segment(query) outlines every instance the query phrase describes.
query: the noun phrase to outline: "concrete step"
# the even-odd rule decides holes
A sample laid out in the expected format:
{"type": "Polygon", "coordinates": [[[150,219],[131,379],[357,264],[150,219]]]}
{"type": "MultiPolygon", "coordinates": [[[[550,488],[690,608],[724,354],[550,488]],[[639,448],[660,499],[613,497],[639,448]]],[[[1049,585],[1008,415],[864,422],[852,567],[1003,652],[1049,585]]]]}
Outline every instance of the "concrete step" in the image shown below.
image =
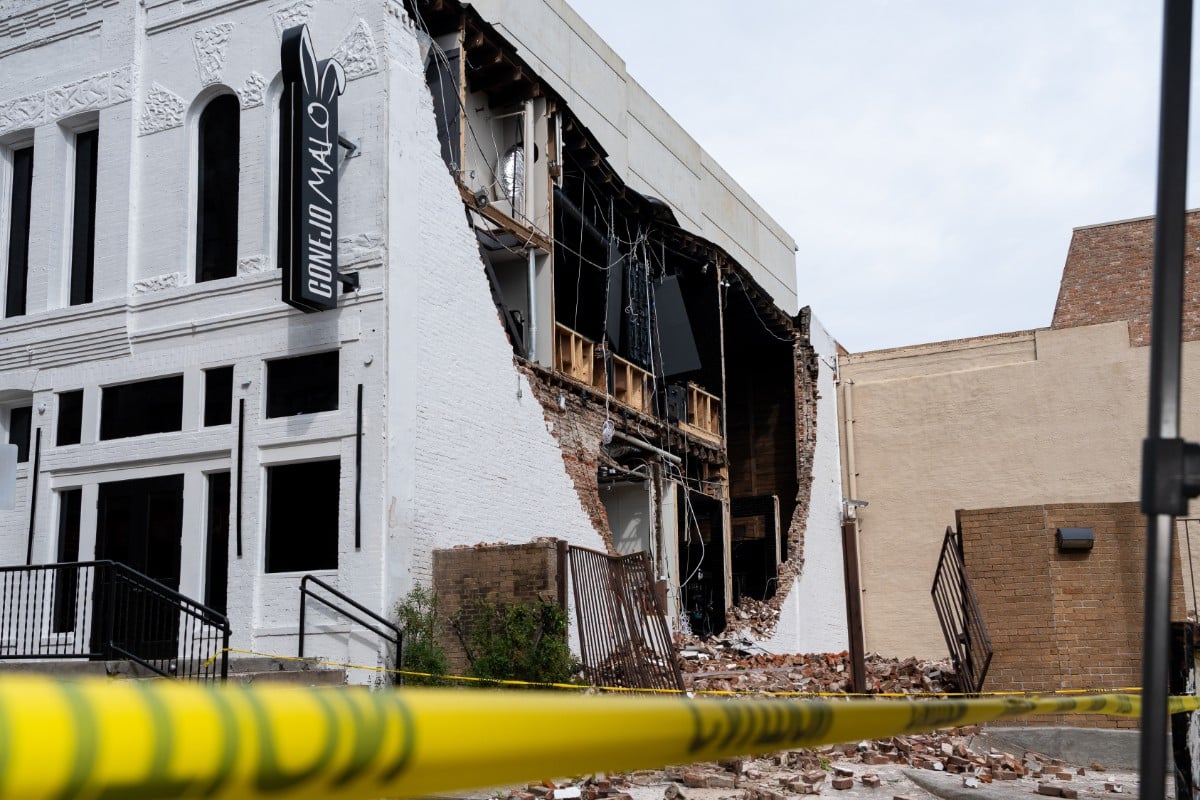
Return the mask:
{"type": "MultiPolygon", "coordinates": [[[[303,686],[322,686],[345,685],[347,678],[346,670],[338,668],[325,668],[313,662],[265,657],[237,658],[229,661],[228,682],[243,685],[259,683],[283,684],[303,686]]],[[[125,661],[95,661],[71,659],[38,661],[26,660],[0,661],[0,674],[34,674],[65,678],[106,677],[117,679],[160,679],[159,675],[133,662],[125,661]]]]}
{"type": "Polygon", "coordinates": [[[110,661],[70,660],[6,660],[0,661],[0,674],[31,674],[55,677],[108,677],[116,679],[136,679],[161,677],[155,673],[133,662],[117,660],[110,661]]]}
{"type": "Polygon", "coordinates": [[[297,660],[256,656],[244,658],[231,658],[229,662],[228,682],[246,685],[266,683],[305,686],[322,686],[345,685],[347,677],[346,669],[337,668],[327,668],[313,662],[297,660]]]}
{"type": "Polygon", "coordinates": [[[228,683],[243,685],[262,684],[307,686],[311,687],[324,686],[338,686],[346,684],[347,678],[345,669],[287,670],[258,672],[229,672],[228,683]]]}

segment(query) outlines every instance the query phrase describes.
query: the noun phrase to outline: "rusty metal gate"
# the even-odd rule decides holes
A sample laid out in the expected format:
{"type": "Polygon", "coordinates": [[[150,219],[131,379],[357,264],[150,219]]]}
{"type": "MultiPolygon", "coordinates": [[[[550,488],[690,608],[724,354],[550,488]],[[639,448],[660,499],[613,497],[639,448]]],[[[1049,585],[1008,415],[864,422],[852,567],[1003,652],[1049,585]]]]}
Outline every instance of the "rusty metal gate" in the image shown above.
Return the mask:
{"type": "Polygon", "coordinates": [[[666,690],[683,690],[683,683],[663,609],[655,590],[650,560],[641,552],[625,556],[611,556],[592,550],[572,546],[569,550],[576,616],[585,675],[593,685],[666,690]]]}
{"type": "Polygon", "coordinates": [[[993,650],[975,594],[967,578],[960,534],[949,526],[946,531],[931,593],[944,636],[963,691],[973,694],[981,691],[993,654],[993,650]]]}

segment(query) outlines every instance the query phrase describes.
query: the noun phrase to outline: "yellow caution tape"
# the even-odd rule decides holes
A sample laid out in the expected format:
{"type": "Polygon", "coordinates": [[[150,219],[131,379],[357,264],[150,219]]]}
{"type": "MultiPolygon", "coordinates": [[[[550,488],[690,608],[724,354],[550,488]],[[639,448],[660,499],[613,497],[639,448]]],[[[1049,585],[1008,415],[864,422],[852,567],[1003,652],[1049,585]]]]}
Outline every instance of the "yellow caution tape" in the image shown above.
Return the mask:
{"type": "MultiPolygon", "coordinates": [[[[225,648],[202,662],[207,670],[223,652],[243,654],[334,668],[351,669],[434,680],[520,688],[536,688],[623,693],[684,694],[691,696],[807,698],[898,698],[1015,697],[1049,695],[1084,695],[1141,693],[1141,687],[1077,688],[1036,691],[1010,691],[970,693],[942,691],[882,692],[857,693],[845,692],[799,691],[684,689],[624,687],[567,683],[539,682],[422,672],[375,666],[360,665],[310,657],[288,656],[234,648],[225,648]]],[[[698,678],[707,677],[702,673],[696,673],[698,678]]]]}
{"type": "MultiPolygon", "coordinates": [[[[593,696],[543,692],[506,692],[424,689],[398,690],[208,687],[170,682],[57,681],[35,677],[7,677],[0,681],[0,796],[27,798],[109,797],[364,798],[412,796],[524,781],[544,776],[634,769],[906,734],[1035,714],[1068,713],[1138,715],[1141,698],[1129,695],[920,701],[725,701],[662,697],[593,696]]],[[[1200,709],[1197,697],[1171,698],[1171,712],[1200,709]]]]}

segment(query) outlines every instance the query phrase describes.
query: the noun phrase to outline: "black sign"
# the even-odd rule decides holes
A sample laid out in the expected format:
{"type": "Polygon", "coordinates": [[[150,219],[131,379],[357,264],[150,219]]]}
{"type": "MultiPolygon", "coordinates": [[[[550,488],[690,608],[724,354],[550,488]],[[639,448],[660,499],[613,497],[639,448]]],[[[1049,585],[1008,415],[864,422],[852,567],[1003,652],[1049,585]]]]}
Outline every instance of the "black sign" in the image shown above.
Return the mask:
{"type": "Polygon", "coordinates": [[[335,59],[316,61],[307,26],[302,25],[284,30],[281,49],[281,62],[284,87],[281,104],[279,211],[279,257],[283,270],[282,301],[307,312],[336,309],[339,284],[337,270],[337,216],[338,96],[345,90],[345,71],[335,59]]]}

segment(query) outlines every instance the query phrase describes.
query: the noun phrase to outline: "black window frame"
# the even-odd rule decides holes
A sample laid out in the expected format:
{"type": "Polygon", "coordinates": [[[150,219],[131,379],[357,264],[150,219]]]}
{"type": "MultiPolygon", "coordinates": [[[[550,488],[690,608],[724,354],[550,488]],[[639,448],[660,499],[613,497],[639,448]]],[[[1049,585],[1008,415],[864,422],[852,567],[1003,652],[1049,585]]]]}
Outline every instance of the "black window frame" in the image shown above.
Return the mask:
{"type": "MultiPolygon", "coordinates": [[[[78,562],[80,541],[82,488],[74,487],[55,491],[59,500],[56,551],[56,563],[62,564],[78,562]]],[[[75,630],[77,599],[78,572],[71,569],[56,570],[50,630],[54,633],[69,633],[75,630]]]]}
{"type": "Polygon", "coordinates": [[[298,415],[337,411],[340,404],[340,351],[336,349],[269,360],[266,365],[264,412],[267,419],[284,418],[298,415]],[[331,374],[333,379],[331,387],[328,380],[331,374]]]}
{"type": "Polygon", "coordinates": [[[101,387],[99,441],[107,441],[149,435],[180,432],[183,426],[184,380],[182,373],[101,387]]]}
{"type": "Polygon", "coordinates": [[[231,424],[232,420],[233,394],[233,365],[226,365],[203,370],[204,380],[202,427],[212,427],[231,424]]]}
{"type": "Polygon", "coordinates": [[[55,441],[56,446],[77,445],[81,443],[83,407],[83,389],[76,389],[60,392],[57,396],[57,411],[55,441]]]}
{"type": "Polygon", "coordinates": [[[237,271],[238,212],[240,160],[240,103],[236,94],[221,94],[209,101],[199,116],[197,139],[196,273],[196,282],[206,282],[235,276],[237,271]]]}
{"type": "Polygon", "coordinates": [[[12,406],[8,410],[7,433],[8,444],[15,444],[18,448],[17,463],[28,463],[31,446],[32,436],[32,405],[12,406]]]}
{"type": "Polygon", "coordinates": [[[95,225],[97,194],[98,128],[77,132],[75,138],[74,186],[69,301],[71,306],[92,303],[94,293],[95,225]]]}
{"type": "Polygon", "coordinates": [[[9,197],[4,200],[8,205],[8,248],[6,265],[4,318],[24,316],[27,311],[27,298],[30,236],[35,155],[33,142],[10,148],[11,170],[11,189],[9,197]]]}
{"type": "Polygon", "coordinates": [[[232,476],[229,469],[206,474],[205,534],[206,538],[204,604],[223,614],[227,613],[228,575],[228,547],[229,543],[232,476]]]}
{"type": "Polygon", "coordinates": [[[334,457],[266,465],[264,469],[264,552],[263,571],[268,574],[311,572],[337,569],[340,544],[341,458],[334,457]],[[319,497],[313,487],[322,485],[332,487],[332,497],[319,497]],[[330,474],[318,474],[331,467],[330,474]],[[310,483],[301,483],[306,477],[310,483]]]}

